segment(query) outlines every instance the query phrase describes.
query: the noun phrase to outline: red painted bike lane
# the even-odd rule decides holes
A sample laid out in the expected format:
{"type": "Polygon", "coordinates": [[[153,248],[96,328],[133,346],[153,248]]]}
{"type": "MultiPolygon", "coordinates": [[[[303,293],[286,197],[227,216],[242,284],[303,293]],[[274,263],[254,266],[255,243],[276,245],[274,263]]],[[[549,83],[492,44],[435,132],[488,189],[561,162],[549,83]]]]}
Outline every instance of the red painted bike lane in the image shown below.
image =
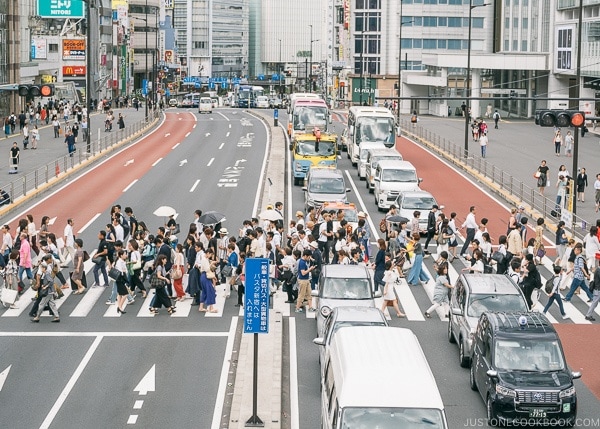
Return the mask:
{"type": "MultiPolygon", "coordinates": [[[[409,161],[416,167],[419,177],[424,178],[421,188],[431,193],[435,196],[438,203],[445,206],[444,211],[448,216],[451,212],[457,212],[457,225],[461,225],[469,211],[469,207],[474,205],[476,209],[476,217],[477,221],[484,217],[489,219],[487,227],[495,245],[499,236],[506,233],[509,215],[509,210],[497,200],[488,194],[483,187],[471,181],[421,146],[405,138],[397,138],[396,149],[402,154],[403,158],[409,161]]],[[[600,373],[593,364],[600,353],[600,324],[585,325],[571,324],[555,324],[556,328],[563,344],[568,363],[573,370],[583,370],[582,380],[591,391],[600,399],[600,373]]]]}
{"type": "MultiPolygon", "coordinates": [[[[84,225],[97,214],[105,210],[121,195],[123,190],[135,180],[140,178],[150,171],[153,163],[157,160],[168,155],[176,143],[183,141],[187,133],[191,132],[196,121],[194,115],[190,113],[166,113],[166,117],[163,123],[152,132],[135,143],[123,149],[118,149],[115,153],[74,180],[43,199],[25,213],[32,214],[38,226],[42,216],[57,217],[53,225],[58,225],[60,231],[68,218],[72,217],[77,219],[77,229],[84,225]],[[127,161],[134,159],[133,163],[127,161]]],[[[16,216],[16,221],[11,222],[11,230],[16,230],[18,220],[25,215],[16,216]]],[[[50,229],[57,230],[56,226],[50,229]]]]}

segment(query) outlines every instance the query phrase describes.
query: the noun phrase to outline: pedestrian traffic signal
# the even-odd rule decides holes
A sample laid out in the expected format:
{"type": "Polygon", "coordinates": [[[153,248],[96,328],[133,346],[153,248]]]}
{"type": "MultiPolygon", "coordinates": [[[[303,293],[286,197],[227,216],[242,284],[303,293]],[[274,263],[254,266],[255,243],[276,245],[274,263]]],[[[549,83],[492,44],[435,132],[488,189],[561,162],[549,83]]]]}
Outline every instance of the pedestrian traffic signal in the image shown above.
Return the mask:
{"type": "Polygon", "coordinates": [[[18,92],[19,96],[30,98],[38,97],[42,96],[43,97],[50,97],[54,95],[54,85],[50,84],[36,85],[38,84],[28,85],[23,84],[18,86],[18,92]]]}
{"type": "Polygon", "coordinates": [[[585,123],[585,112],[574,110],[567,110],[555,109],[553,110],[537,110],[535,114],[535,124],[544,127],[582,127],[585,123]]]}

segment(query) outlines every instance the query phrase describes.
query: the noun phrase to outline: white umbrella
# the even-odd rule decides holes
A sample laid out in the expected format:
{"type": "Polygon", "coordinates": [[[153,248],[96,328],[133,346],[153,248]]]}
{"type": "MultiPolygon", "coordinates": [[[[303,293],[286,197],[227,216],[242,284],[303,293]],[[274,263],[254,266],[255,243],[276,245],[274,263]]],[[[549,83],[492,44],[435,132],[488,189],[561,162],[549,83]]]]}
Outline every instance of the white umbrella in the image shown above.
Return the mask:
{"type": "Polygon", "coordinates": [[[176,214],[176,210],[173,208],[169,206],[160,206],[160,207],[156,209],[153,213],[155,215],[161,217],[166,217],[173,216],[176,214]]]}
{"type": "Polygon", "coordinates": [[[283,220],[283,216],[278,212],[275,210],[271,209],[267,209],[258,215],[260,219],[265,220],[272,221],[283,220]]]}

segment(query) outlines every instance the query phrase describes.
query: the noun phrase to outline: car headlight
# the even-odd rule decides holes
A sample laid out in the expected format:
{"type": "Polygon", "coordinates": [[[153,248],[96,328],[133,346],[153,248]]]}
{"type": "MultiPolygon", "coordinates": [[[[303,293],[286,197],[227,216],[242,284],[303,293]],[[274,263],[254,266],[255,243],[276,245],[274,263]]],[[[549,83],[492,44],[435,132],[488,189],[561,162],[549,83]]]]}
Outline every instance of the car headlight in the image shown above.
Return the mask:
{"type": "Polygon", "coordinates": [[[322,316],[326,318],[330,315],[332,311],[330,307],[326,306],[322,306],[320,311],[322,316]]]}
{"type": "Polygon", "coordinates": [[[496,387],[496,393],[507,397],[516,397],[516,392],[513,390],[497,384],[496,387]]]}
{"type": "Polygon", "coordinates": [[[560,390],[559,397],[559,398],[563,398],[570,397],[575,395],[575,387],[573,386],[569,388],[561,391],[560,390]]]}

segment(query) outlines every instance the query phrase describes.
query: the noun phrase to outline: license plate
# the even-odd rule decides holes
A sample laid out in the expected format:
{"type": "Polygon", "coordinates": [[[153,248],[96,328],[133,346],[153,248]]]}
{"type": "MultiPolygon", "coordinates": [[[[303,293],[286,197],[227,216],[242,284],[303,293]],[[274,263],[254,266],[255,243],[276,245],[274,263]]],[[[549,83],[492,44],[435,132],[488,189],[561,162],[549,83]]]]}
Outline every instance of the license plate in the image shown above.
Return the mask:
{"type": "Polygon", "coordinates": [[[546,410],[540,409],[531,409],[529,413],[529,417],[532,418],[544,418],[548,415],[546,415],[546,410]]]}

